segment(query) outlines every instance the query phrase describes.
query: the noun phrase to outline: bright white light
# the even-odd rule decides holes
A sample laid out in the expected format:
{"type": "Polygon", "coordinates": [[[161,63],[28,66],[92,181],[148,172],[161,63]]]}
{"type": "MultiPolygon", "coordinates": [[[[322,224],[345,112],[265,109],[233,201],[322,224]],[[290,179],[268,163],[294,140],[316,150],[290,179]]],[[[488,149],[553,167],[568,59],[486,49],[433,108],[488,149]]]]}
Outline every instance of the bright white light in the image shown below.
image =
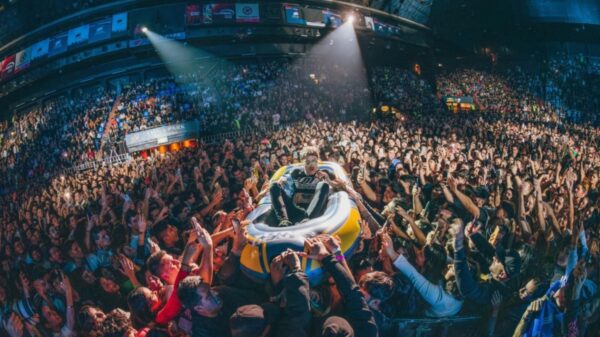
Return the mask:
{"type": "Polygon", "coordinates": [[[353,16],[352,14],[348,16],[348,21],[351,23],[353,23],[355,18],[354,19],[354,14],[353,16]]]}
{"type": "Polygon", "coordinates": [[[144,28],[143,26],[141,30],[143,33],[147,33],[148,32],[148,28],[144,26],[144,28]]]}

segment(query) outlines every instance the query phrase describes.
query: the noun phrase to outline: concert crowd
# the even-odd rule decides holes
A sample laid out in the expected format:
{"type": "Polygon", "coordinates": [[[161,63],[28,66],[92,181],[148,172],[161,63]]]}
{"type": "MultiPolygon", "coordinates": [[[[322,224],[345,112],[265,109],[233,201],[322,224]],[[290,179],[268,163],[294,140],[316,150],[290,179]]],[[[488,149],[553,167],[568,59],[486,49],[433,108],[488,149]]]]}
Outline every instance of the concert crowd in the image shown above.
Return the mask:
{"type": "MultiPolygon", "coordinates": [[[[54,99],[2,126],[2,170],[27,177],[45,176],[46,180],[2,195],[0,225],[0,335],[13,337],[32,336],[402,336],[415,331],[403,330],[400,319],[448,319],[477,316],[477,325],[463,331],[456,325],[451,336],[593,336],[598,329],[600,268],[599,127],[573,123],[537,93],[512,88],[537,87],[513,69],[499,74],[470,69],[438,76],[436,94],[429,84],[407,71],[387,67],[373,71],[369,86],[353,86],[316,65],[306,68],[290,63],[284,68],[276,61],[219,70],[212,85],[170,78],[126,85],[122,92],[102,88],[78,92],[74,99],[54,99]],[[340,238],[324,234],[306,239],[304,251],[285,251],[270,262],[270,279],[258,284],[240,268],[240,255],[248,243],[245,218],[279,182],[269,180],[278,168],[296,162],[310,164],[316,152],[319,160],[335,162],[344,168],[353,184],[344,184],[338,177],[316,176],[331,192],[346,191],[361,213],[361,237],[351,257],[340,256],[340,238]],[[96,157],[106,135],[119,139],[129,132],[196,118],[217,131],[240,130],[236,138],[221,138],[177,151],[136,156],[126,163],[66,174],[56,170],[80,159],[96,157]],[[486,112],[453,115],[440,112],[435,95],[473,95],[486,112]],[[399,105],[408,117],[374,116],[365,120],[371,102],[399,105]],[[327,274],[321,284],[310,284],[301,266],[303,259],[318,260],[327,274]]],[[[581,121],[590,121],[586,108],[595,105],[573,98],[581,121]]]]}

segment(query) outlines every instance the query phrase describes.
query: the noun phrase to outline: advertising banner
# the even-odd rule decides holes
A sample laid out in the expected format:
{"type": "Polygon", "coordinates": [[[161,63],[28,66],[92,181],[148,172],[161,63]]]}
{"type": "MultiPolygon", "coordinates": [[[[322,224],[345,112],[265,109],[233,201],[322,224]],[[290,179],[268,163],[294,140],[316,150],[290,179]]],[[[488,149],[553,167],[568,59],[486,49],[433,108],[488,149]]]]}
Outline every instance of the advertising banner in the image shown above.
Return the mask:
{"type": "Polygon", "coordinates": [[[27,48],[23,50],[22,50],[16,54],[15,67],[15,73],[25,69],[29,66],[31,60],[32,46],[31,46],[27,48]]]}
{"type": "Polygon", "coordinates": [[[306,25],[316,27],[325,27],[324,18],[322,11],[323,10],[311,8],[304,7],[306,8],[302,8],[303,19],[304,17],[306,24],[306,25]]]}
{"type": "Polygon", "coordinates": [[[202,13],[200,5],[196,4],[188,4],[186,8],[185,17],[185,24],[189,26],[194,26],[203,24],[202,23],[202,13]]]}
{"type": "Polygon", "coordinates": [[[127,30],[127,13],[125,12],[126,13],[122,13],[114,14],[112,17],[112,31],[113,33],[124,32],[127,30]]]}
{"type": "Polygon", "coordinates": [[[67,50],[67,46],[68,36],[67,32],[62,32],[51,38],[50,41],[48,53],[49,56],[53,56],[66,51],[67,50]]]}
{"type": "Polygon", "coordinates": [[[92,43],[110,38],[111,32],[111,28],[112,20],[110,17],[95,22],[90,25],[89,32],[89,43],[92,43]]]}
{"type": "Polygon", "coordinates": [[[325,10],[324,9],[323,14],[324,22],[326,27],[330,27],[335,28],[341,26],[343,23],[342,16],[338,13],[333,12],[325,10]]]}
{"type": "Polygon", "coordinates": [[[135,152],[156,147],[160,145],[166,145],[194,138],[198,138],[200,131],[200,124],[198,120],[155,128],[127,134],[125,138],[127,148],[129,152],[135,152]]]}
{"type": "Polygon", "coordinates": [[[299,5],[289,4],[284,4],[284,7],[285,15],[287,23],[292,24],[305,25],[306,23],[302,15],[301,9],[299,5]]]}
{"type": "Polygon", "coordinates": [[[2,78],[2,80],[8,79],[14,73],[15,65],[15,55],[12,55],[5,58],[0,65],[0,78],[2,78]]]}
{"type": "Polygon", "coordinates": [[[230,23],[235,23],[235,5],[232,3],[220,3],[222,4],[216,3],[218,4],[212,4],[212,15],[213,23],[217,24],[230,23]]]}
{"type": "Polygon", "coordinates": [[[31,59],[32,61],[47,55],[49,50],[49,39],[45,39],[43,40],[38,42],[34,44],[31,48],[32,48],[32,52],[31,59]]]}
{"type": "Polygon", "coordinates": [[[89,25],[86,24],[69,30],[68,35],[67,45],[70,46],[86,42],[89,38],[89,25]]]}
{"type": "Polygon", "coordinates": [[[241,23],[256,23],[260,22],[259,13],[259,6],[257,3],[253,4],[245,3],[236,3],[236,22],[241,23]]]}
{"type": "Polygon", "coordinates": [[[261,19],[263,23],[282,23],[282,8],[280,3],[264,3],[259,6],[261,6],[261,11],[262,15],[261,19]]]}

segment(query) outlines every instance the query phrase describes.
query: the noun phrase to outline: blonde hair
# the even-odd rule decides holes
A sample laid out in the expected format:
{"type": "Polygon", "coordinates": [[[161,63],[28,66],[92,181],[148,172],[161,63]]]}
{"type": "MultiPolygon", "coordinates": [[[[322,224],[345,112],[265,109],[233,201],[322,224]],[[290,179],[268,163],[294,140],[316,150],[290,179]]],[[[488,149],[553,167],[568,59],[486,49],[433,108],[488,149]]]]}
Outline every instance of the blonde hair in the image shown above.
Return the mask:
{"type": "Polygon", "coordinates": [[[308,156],[313,155],[317,157],[318,160],[319,158],[319,152],[317,148],[313,146],[306,146],[308,147],[304,147],[300,154],[300,156],[303,160],[307,158],[308,156]]]}

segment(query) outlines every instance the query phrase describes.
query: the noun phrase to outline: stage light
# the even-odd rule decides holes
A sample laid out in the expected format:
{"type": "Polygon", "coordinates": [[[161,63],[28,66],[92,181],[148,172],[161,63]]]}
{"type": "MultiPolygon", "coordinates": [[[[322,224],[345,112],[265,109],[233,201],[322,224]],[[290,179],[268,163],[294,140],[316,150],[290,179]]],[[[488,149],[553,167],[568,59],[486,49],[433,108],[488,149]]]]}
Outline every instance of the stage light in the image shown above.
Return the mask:
{"type": "Polygon", "coordinates": [[[144,26],[144,28],[143,26],[141,30],[143,33],[147,33],[148,32],[148,28],[144,26]]]}
{"type": "Polygon", "coordinates": [[[347,18],[347,20],[351,23],[353,23],[355,18],[354,19],[354,15],[350,14],[347,18]]]}

